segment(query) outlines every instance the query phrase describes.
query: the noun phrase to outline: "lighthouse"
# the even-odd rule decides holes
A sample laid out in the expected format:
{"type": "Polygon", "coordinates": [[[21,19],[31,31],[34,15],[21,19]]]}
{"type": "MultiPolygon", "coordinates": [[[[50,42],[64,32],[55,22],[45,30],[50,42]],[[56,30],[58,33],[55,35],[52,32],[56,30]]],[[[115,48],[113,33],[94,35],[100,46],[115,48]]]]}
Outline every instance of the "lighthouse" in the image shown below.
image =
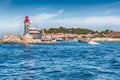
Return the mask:
{"type": "Polygon", "coordinates": [[[42,38],[42,34],[39,32],[41,31],[35,28],[31,27],[31,24],[28,16],[26,16],[24,22],[24,35],[26,35],[26,34],[30,36],[32,36],[33,39],[41,39],[42,38]]]}
{"type": "Polygon", "coordinates": [[[24,22],[24,34],[25,34],[29,33],[30,23],[29,17],[27,16],[26,15],[24,22]]]}

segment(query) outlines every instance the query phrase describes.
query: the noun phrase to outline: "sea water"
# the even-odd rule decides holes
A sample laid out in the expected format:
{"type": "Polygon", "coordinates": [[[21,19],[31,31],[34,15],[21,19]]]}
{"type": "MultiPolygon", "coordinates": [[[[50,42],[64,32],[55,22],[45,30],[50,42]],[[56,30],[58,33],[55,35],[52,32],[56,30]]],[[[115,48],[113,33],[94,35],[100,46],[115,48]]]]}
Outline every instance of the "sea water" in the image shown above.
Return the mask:
{"type": "Polygon", "coordinates": [[[63,42],[60,44],[52,44],[28,45],[8,44],[0,44],[0,80],[120,80],[120,43],[101,43],[98,45],[91,45],[87,43],[71,42],[63,42]]]}

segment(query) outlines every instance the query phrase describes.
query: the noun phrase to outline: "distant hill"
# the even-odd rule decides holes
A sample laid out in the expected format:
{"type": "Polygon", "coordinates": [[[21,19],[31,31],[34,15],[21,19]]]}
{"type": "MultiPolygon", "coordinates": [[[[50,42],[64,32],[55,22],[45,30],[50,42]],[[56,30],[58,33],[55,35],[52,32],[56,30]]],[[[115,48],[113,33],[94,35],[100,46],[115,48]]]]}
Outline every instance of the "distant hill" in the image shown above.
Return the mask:
{"type": "Polygon", "coordinates": [[[67,33],[80,34],[92,34],[96,33],[96,31],[88,29],[82,28],[68,28],[61,27],[57,28],[53,28],[45,29],[45,33],[67,33]]]}

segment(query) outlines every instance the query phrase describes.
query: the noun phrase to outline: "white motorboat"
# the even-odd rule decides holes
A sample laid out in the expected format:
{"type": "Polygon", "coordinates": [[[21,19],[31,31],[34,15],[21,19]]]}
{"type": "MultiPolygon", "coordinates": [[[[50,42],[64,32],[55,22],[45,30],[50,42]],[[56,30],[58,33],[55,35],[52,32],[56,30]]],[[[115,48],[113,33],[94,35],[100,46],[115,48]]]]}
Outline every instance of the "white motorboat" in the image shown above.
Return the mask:
{"type": "Polygon", "coordinates": [[[92,44],[94,45],[95,44],[101,44],[94,41],[90,41],[87,43],[92,44]]]}

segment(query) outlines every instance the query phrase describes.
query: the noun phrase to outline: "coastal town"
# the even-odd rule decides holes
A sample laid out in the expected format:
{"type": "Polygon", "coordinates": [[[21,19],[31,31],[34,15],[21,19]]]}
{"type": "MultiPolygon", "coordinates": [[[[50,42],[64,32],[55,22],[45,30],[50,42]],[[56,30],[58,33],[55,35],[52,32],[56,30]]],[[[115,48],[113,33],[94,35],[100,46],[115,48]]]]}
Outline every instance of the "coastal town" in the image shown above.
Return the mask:
{"type": "Polygon", "coordinates": [[[4,38],[0,40],[0,43],[5,43],[10,44],[14,43],[21,44],[56,44],[61,42],[59,41],[71,41],[86,42],[92,41],[97,42],[120,42],[120,32],[116,32],[111,30],[107,30],[103,31],[100,32],[87,29],[79,28],[66,28],[62,27],[56,28],[44,29],[40,30],[31,26],[31,24],[30,20],[28,16],[26,16],[24,22],[24,34],[21,35],[17,34],[7,34],[3,37],[4,38]]]}

